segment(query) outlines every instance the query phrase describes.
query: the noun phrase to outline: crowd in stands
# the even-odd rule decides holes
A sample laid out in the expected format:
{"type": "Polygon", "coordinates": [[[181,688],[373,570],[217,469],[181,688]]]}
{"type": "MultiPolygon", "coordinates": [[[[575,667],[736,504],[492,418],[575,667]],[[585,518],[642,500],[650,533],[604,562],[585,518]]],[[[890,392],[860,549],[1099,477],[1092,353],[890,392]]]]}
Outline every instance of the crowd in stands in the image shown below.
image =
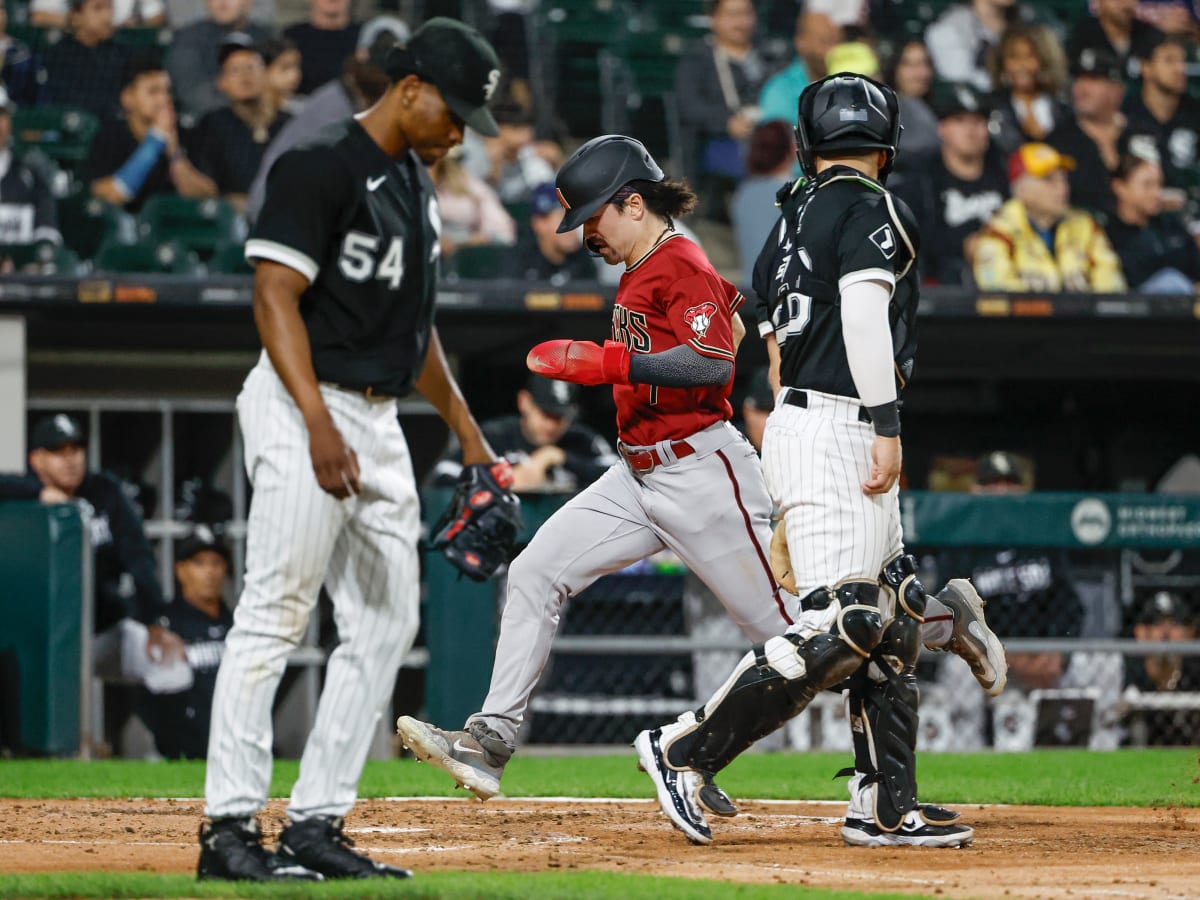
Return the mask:
{"type": "MultiPolygon", "coordinates": [[[[1196,237],[1200,229],[1200,102],[1189,94],[1188,73],[1200,31],[1193,0],[1094,0],[1089,4],[1026,5],[1010,0],[947,0],[919,8],[906,0],[621,0],[598,9],[682,38],[657,63],[675,70],[664,105],[666,148],[655,151],[692,182],[701,197],[707,250],[743,281],[774,218],[773,189],[797,174],[791,133],[798,93],[831,71],[853,71],[881,79],[897,89],[905,129],[891,187],[916,212],[924,237],[921,261],[925,281],[991,290],[1154,291],[1193,293],[1200,274],[1196,237]]],[[[0,160],[0,255],[6,268],[70,269],[72,255],[19,253],[15,248],[42,243],[94,259],[58,227],[56,206],[80,192],[138,217],[159,194],[186,198],[199,218],[227,222],[224,206],[253,222],[266,172],[279,154],[331,122],[369,107],[386,86],[382,57],[417,24],[387,13],[360,20],[350,0],[313,0],[282,23],[272,0],[18,0],[0,11],[0,160]]],[[[479,248],[537,245],[559,258],[549,242],[528,240],[537,189],[551,183],[565,152],[592,133],[569,134],[563,122],[579,120],[573,83],[544,84],[563,69],[553,3],[464,0],[458,10],[484,27],[501,50],[506,70],[494,108],[501,134],[490,139],[475,134],[435,172],[442,208],[444,269],[474,277],[495,262],[512,278],[544,270],[479,248]]],[[[216,251],[244,234],[245,224],[202,245],[181,248],[218,269],[237,254],[216,251]]],[[[620,36],[596,36],[594,50],[620,53],[620,36]]],[[[404,7],[413,16],[441,11],[420,3],[404,7]]],[[[558,13],[585,15],[593,4],[583,1],[558,13]]]]}

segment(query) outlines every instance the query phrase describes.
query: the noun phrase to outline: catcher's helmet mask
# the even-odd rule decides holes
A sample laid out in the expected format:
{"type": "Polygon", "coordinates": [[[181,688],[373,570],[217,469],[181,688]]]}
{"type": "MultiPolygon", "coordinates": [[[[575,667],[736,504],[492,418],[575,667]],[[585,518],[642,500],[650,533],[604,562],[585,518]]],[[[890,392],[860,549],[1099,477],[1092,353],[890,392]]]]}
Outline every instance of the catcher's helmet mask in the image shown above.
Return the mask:
{"type": "Polygon", "coordinates": [[[816,177],[816,157],[834,151],[857,151],[884,150],[887,155],[878,177],[881,182],[885,181],[892,168],[902,130],[898,100],[895,93],[890,87],[867,77],[851,73],[841,72],[826,77],[805,87],[799,98],[796,128],[797,156],[804,174],[810,178],[816,177]]]}
{"type": "Polygon", "coordinates": [[[581,226],[628,183],[640,180],[658,182],[665,180],[665,175],[643,144],[635,139],[621,135],[603,135],[590,140],[580,147],[564,164],[557,174],[555,184],[558,196],[566,211],[562,222],[556,230],[560,233],[572,231],[581,226]]]}

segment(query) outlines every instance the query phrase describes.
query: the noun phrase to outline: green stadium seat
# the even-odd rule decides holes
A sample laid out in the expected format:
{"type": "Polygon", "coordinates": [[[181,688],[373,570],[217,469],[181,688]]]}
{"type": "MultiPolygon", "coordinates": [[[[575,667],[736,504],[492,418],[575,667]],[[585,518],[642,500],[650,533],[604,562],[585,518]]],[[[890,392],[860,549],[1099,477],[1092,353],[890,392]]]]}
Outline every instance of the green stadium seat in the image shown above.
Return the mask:
{"type": "Polygon", "coordinates": [[[100,248],[94,261],[97,271],[119,273],[152,273],[197,275],[204,274],[205,270],[196,253],[177,241],[166,240],[133,244],[107,243],[100,248]]]}
{"type": "Polygon", "coordinates": [[[15,24],[10,17],[9,23],[6,29],[7,34],[14,39],[21,41],[32,49],[42,49],[52,43],[56,43],[60,38],[62,33],[60,29],[48,29],[26,24],[15,24]]]}
{"type": "Polygon", "coordinates": [[[508,260],[514,251],[511,246],[499,245],[463,246],[454,255],[451,261],[451,267],[459,279],[493,279],[498,277],[506,270],[508,260]]]}
{"type": "Polygon", "coordinates": [[[45,155],[69,168],[87,159],[92,141],[99,125],[97,117],[87,111],[67,106],[48,105],[40,107],[25,107],[18,109],[13,118],[13,141],[15,150],[19,153],[32,148],[40,149],[45,155]]]}
{"type": "Polygon", "coordinates": [[[208,264],[210,271],[225,274],[253,274],[254,266],[247,262],[244,253],[244,244],[239,242],[223,243],[216,248],[208,264]]]}
{"type": "Polygon", "coordinates": [[[518,233],[522,233],[527,229],[531,214],[531,204],[527,201],[513,201],[504,203],[505,209],[517,224],[518,229],[518,233]]]}
{"type": "Polygon", "coordinates": [[[230,204],[219,198],[193,199],[164,194],[150,197],[138,217],[138,231],[143,240],[174,240],[195,251],[203,258],[211,256],[217,246],[223,243],[236,242],[244,238],[244,229],[236,212],[230,204]]]}
{"type": "Polygon", "coordinates": [[[136,221],[129,213],[92,195],[84,188],[58,201],[59,228],[66,245],[84,258],[92,258],[104,243],[133,244],[137,239],[136,221]]]}
{"type": "Polygon", "coordinates": [[[136,48],[160,48],[164,49],[170,45],[172,35],[170,29],[150,27],[129,27],[116,29],[113,38],[115,43],[136,48]]]}
{"type": "Polygon", "coordinates": [[[21,272],[27,271],[34,274],[53,275],[76,275],[81,265],[79,256],[69,249],[58,244],[43,241],[38,243],[0,245],[0,260],[6,259],[12,262],[14,270],[21,272]]]}

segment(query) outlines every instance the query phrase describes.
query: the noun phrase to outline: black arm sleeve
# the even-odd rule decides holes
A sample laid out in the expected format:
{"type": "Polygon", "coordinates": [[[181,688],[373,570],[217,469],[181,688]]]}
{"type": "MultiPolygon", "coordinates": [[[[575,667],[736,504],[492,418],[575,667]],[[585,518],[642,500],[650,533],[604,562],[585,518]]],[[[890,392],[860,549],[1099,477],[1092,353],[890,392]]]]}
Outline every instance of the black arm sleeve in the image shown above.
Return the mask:
{"type": "Polygon", "coordinates": [[[8,474],[0,476],[0,500],[35,500],[39,498],[43,486],[37,478],[31,475],[23,475],[8,474]]]}
{"type": "Polygon", "coordinates": [[[144,624],[154,624],[165,610],[166,602],[157,576],[155,556],[145,535],[143,524],[140,517],[118,484],[114,480],[111,484],[112,497],[108,505],[113,541],[123,568],[132,576],[136,591],[135,618],[144,624]]]}
{"type": "Polygon", "coordinates": [[[656,385],[668,387],[689,387],[725,384],[733,374],[733,361],[705,356],[686,345],[680,345],[668,350],[653,354],[634,354],[630,361],[630,379],[632,383],[656,385]]]}

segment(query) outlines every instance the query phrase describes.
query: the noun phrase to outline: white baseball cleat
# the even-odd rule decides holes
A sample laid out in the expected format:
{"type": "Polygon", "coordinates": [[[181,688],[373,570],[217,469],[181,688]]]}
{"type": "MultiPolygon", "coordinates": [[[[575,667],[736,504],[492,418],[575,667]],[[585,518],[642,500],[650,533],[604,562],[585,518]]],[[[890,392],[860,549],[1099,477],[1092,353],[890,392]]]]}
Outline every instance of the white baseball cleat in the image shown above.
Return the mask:
{"type": "Polygon", "coordinates": [[[633,743],[639,758],[639,767],[649,775],[654,783],[661,809],[676,827],[694,844],[710,844],[713,839],[711,830],[696,798],[703,781],[701,775],[693,770],[674,770],[666,764],[660,744],[661,729],[641,731],[633,743]]]}
{"type": "Polygon", "coordinates": [[[951,579],[936,597],[953,611],[954,621],[951,637],[945,648],[966,661],[977,680],[989,696],[999,696],[1006,686],[1008,665],[1003,644],[987,625],[984,614],[984,602],[968,579],[951,579]]]}
{"type": "Polygon", "coordinates": [[[445,771],[452,776],[458,785],[470,791],[481,800],[487,800],[500,792],[499,784],[508,756],[501,760],[495,752],[501,741],[483,722],[470,723],[467,730],[447,731],[408,716],[397,719],[397,730],[404,744],[419,759],[445,771]]]}

